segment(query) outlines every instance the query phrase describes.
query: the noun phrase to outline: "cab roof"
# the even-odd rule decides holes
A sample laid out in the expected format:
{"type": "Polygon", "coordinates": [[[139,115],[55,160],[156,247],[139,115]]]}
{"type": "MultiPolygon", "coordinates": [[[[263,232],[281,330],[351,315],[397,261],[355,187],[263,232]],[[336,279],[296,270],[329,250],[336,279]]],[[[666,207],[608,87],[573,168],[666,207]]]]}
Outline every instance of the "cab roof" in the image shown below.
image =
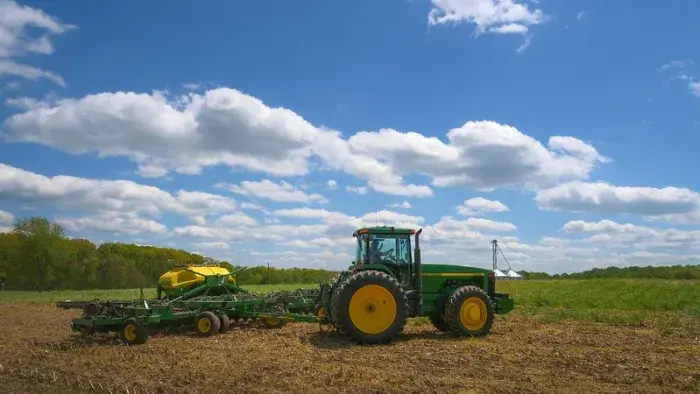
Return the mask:
{"type": "Polygon", "coordinates": [[[412,228],[403,228],[383,226],[379,226],[375,227],[364,227],[357,230],[353,232],[353,236],[355,237],[359,235],[368,233],[369,234],[415,234],[416,230],[412,228]]]}

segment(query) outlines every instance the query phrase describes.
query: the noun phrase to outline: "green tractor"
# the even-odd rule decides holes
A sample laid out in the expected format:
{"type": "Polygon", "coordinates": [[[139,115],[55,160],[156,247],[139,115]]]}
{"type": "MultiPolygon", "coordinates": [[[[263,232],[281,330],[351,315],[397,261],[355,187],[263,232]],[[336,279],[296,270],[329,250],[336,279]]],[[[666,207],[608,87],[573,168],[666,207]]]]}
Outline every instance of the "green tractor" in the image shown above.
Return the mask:
{"type": "Polygon", "coordinates": [[[467,336],[480,337],[488,334],[494,322],[494,314],[505,314],[514,309],[514,300],[507,294],[495,292],[495,277],[493,271],[472,267],[437,264],[422,264],[419,240],[422,229],[386,227],[366,227],[352,233],[357,239],[356,257],[349,269],[331,281],[322,285],[317,314],[323,322],[331,324],[351,341],[358,344],[379,344],[392,342],[403,330],[408,317],[427,316],[437,329],[467,336]],[[414,255],[411,254],[411,235],[415,235],[414,255]]]}

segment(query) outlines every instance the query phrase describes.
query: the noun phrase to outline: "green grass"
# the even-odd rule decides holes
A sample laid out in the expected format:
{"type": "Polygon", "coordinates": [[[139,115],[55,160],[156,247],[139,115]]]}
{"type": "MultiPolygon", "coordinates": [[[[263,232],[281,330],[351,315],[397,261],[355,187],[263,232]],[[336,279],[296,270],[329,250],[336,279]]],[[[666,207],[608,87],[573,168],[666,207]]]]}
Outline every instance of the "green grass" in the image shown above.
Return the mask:
{"type": "Polygon", "coordinates": [[[517,300],[515,313],[540,319],[544,321],[553,322],[565,320],[579,320],[613,324],[639,324],[647,322],[664,322],[674,324],[689,317],[700,318],[700,281],[679,281],[656,279],[635,280],[631,279],[592,279],[586,280],[503,281],[498,283],[497,291],[508,293],[517,300]]]}
{"type": "MultiPolygon", "coordinates": [[[[569,320],[628,325],[652,323],[659,325],[677,326],[690,318],[700,319],[700,281],[682,281],[646,279],[642,280],[620,279],[591,279],[581,280],[499,281],[497,291],[509,293],[516,300],[516,310],[512,313],[546,322],[557,322],[569,320]]],[[[118,299],[131,299],[139,297],[139,289],[126,289],[122,290],[102,290],[39,292],[8,291],[0,292],[0,302],[53,302],[63,300],[118,299]]],[[[266,292],[276,290],[291,290],[299,288],[316,288],[318,284],[304,284],[243,286],[248,289],[257,292],[266,292]]],[[[155,297],[156,293],[155,289],[144,289],[145,297],[155,297]]]]}

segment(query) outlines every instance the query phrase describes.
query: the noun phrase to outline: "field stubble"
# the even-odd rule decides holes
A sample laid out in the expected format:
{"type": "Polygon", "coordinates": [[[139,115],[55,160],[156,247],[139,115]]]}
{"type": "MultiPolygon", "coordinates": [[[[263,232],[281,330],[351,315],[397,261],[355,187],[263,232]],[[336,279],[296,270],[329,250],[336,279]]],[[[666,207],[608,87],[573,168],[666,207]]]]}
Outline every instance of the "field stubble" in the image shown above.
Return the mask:
{"type": "MultiPolygon", "coordinates": [[[[649,302],[646,309],[625,309],[625,304],[605,303],[605,294],[598,293],[599,308],[571,309],[565,299],[558,303],[537,296],[536,284],[504,284],[521,300],[518,312],[498,318],[490,336],[482,339],[460,339],[437,331],[423,319],[411,320],[400,340],[388,346],[355,347],[333,332],[321,332],[318,325],[297,323],[278,330],[264,329],[255,324],[233,326],[228,333],[205,339],[196,338],[190,333],[155,335],[144,346],[123,347],[114,336],[99,336],[87,342],[69,331],[70,319],[79,312],[59,310],[47,301],[0,301],[0,378],[6,391],[53,392],[174,392],[178,389],[199,392],[350,392],[354,393],[563,392],[697,392],[700,382],[700,329],[691,309],[657,310],[649,302]],[[619,313],[634,317],[627,321],[606,321],[619,313]]],[[[544,284],[537,288],[556,295],[556,284],[544,284]]]]}

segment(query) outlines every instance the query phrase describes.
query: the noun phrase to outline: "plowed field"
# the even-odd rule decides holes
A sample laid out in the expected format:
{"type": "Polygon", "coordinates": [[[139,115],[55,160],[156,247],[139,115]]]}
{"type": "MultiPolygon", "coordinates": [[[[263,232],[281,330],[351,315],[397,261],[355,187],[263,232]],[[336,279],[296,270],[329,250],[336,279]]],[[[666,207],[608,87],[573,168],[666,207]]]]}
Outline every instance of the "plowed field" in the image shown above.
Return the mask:
{"type": "Polygon", "coordinates": [[[0,386],[3,392],[84,392],[175,393],[180,392],[219,393],[297,393],[384,393],[571,392],[698,392],[700,385],[700,330],[692,319],[674,329],[662,330],[652,325],[617,326],[583,321],[549,323],[518,313],[498,318],[490,336],[480,340],[460,339],[438,332],[423,320],[412,321],[399,341],[387,346],[353,347],[333,332],[320,332],[319,325],[296,323],[275,331],[255,325],[234,326],[230,332],[203,340],[186,333],[152,337],[144,346],[128,347],[109,337],[98,337],[88,343],[69,331],[70,319],[80,312],[56,309],[52,303],[0,302],[0,386]]]}

